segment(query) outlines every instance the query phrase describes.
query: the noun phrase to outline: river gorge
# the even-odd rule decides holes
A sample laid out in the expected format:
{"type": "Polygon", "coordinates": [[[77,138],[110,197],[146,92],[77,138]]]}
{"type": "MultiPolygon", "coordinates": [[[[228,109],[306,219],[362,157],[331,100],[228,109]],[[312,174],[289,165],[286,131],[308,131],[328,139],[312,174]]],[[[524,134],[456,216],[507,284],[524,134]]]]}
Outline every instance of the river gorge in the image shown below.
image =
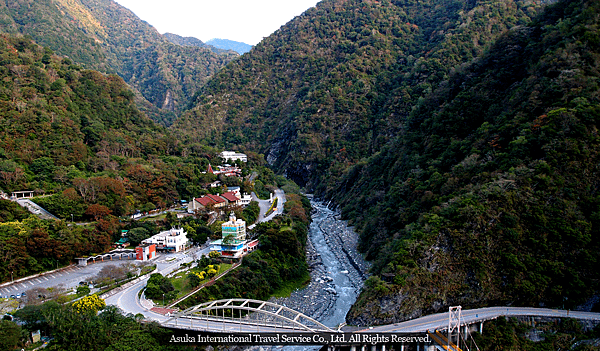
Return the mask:
{"type": "Polygon", "coordinates": [[[358,236],[347,223],[339,218],[339,214],[328,208],[325,204],[311,200],[313,208],[312,221],[309,230],[307,246],[307,257],[312,281],[304,288],[293,292],[290,297],[272,299],[272,301],[296,310],[316,319],[330,328],[336,328],[345,322],[345,317],[350,308],[355,301],[366,278],[369,265],[356,250],[358,236]]]}

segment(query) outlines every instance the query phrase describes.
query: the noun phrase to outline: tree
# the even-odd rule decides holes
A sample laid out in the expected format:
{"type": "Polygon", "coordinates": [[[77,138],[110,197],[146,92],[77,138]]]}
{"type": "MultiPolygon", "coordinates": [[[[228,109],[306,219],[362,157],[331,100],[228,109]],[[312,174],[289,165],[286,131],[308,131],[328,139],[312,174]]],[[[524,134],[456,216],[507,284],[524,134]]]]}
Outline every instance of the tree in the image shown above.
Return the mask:
{"type": "Polygon", "coordinates": [[[106,305],[105,301],[98,296],[99,295],[93,295],[87,296],[73,303],[73,307],[77,313],[82,314],[95,314],[99,311],[103,309],[106,305]]]}
{"type": "Polygon", "coordinates": [[[112,212],[109,208],[103,205],[95,204],[89,205],[86,211],[85,214],[89,216],[92,216],[96,221],[102,218],[111,214],[112,212]]]}
{"type": "Polygon", "coordinates": [[[132,246],[138,246],[141,241],[150,237],[151,235],[149,231],[146,228],[142,227],[138,227],[136,228],[130,229],[127,234],[129,241],[132,246]]]}
{"type": "Polygon", "coordinates": [[[79,296],[83,296],[89,294],[91,290],[90,289],[87,285],[85,285],[77,287],[76,294],[79,296]]]}
{"type": "Polygon", "coordinates": [[[199,275],[198,275],[194,273],[190,273],[187,277],[188,277],[188,283],[191,287],[195,288],[195,287],[199,286],[202,280],[199,275]]]}
{"type": "Polygon", "coordinates": [[[213,268],[209,268],[207,271],[207,275],[210,277],[214,277],[217,273],[217,270],[213,268]]]}
{"type": "Polygon", "coordinates": [[[151,275],[148,281],[145,292],[146,297],[153,299],[158,299],[162,298],[162,295],[175,290],[170,280],[159,273],[155,273],[151,275]]]}
{"type": "Polygon", "coordinates": [[[164,221],[167,226],[172,227],[177,223],[177,219],[176,215],[172,212],[167,212],[164,221]]]}
{"type": "Polygon", "coordinates": [[[21,336],[22,334],[21,327],[15,323],[11,321],[5,320],[0,320],[0,349],[5,350],[13,350],[18,347],[21,343],[21,336]]]}
{"type": "Polygon", "coordinates": [[[100,270],[94,279],[95,284],[110,284],[114,281],[117,281],[125,279],[129,270],[128,268],[123,265],[106,265],[100,270]]]}

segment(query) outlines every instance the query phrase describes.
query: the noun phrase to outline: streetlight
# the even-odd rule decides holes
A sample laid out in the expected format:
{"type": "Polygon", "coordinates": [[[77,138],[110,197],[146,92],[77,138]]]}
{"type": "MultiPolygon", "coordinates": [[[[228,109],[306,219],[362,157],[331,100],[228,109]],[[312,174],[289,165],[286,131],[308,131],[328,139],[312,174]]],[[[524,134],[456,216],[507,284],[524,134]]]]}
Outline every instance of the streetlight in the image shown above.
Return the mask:
{"type": "Polygon", "coordinates": [[[11,271],[11,281],[14,282],[13,273],[13,271],[11,271]]]}
{"type": "Polygon", "coordinates": [[[163,306],[165,306],[164,297],[165,294],[164,293],[162,294],[163,300],[163,306]]]}
{"type": "Polygon", "coordinates": [[[74,222],[73,218],[73,214],[71,214],[72,220],[72,224],[74,222]]]}

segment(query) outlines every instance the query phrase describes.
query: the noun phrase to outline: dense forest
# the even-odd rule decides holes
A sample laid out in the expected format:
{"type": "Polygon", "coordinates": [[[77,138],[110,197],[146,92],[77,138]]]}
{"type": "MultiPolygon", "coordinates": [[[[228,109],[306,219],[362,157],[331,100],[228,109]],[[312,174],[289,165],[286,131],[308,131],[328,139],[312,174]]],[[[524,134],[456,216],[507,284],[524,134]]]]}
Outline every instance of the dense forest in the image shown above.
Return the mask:
{"type": "Polygon", "coordinates": [[[86,204],[98,203],[107,206],[117,215],[127,214],[149,202],[158,208],[181,198],[187,199],[206,193],[200,186],[217,178],[212,174],[203,174],[210,162],[214,165],[221,164],[215,149],[184,145],[164,129],[155,124],[136,108],[134,96],[120,77],[113,75],[103,75],[95,71],[82,69],[68,59],[53,55],[51,50],[38,46],[26,38],[0,36],[1,82],[0,89],[0,188],[7,192],[25,189],[35,190],[39,193],[61,193],[72,199],[82,199],[86,204]]]}
{"type": "Polygon", "coordinates": [[[110,0],[77,0],[73,1],[55,0],[28,1],[24,0],[10,1],[1,0],[0,5],[0,33],[28,35],[39,44],[49,48],[62,56],[67,56],[75,63],[87,69],[93,69],[106,73],[116,73],[136,90],[138,106],[154,120],[164,125],[169,125],[187,106],[191,97],[207,80],[213,74],[238,55],[234,52],[195,46],[182,46],[173,44],[148,24],[138,18],[130,11],[110,0]]]}
{"type": "Polygon", "coordinates": [[[169,345],[169,338],[172,334],[169,330],[161,327],[156,323],[143,323],[141,316],[125,315],[115,306],[105,306],[99,314],[96,309],[90,308],[80,311],[72,305],[62,305],[55,302],[50,302],[43,305],[35,305],[27,306],[16,313],[17,317],[23,322],[21,325],[5,320],[0,321],[0,329],[5,337],[0,343],[4,350],[14,350],[24,347],[22,336],[38,330],[44,335],[52,335],[53,341],[44,349],[60,351],[68,350],[107,351],[125,350],[154,351],[195,350],[199,348],[176,345],[169,345]]]}
{"type": "Polygon", "coordinates": [[[268,162],[280,172],[337,205],[361,234],[361,249],[374,264],[374,274],[348,318],[352,324],[388,323],[446,309],[448,305],[479,306],[495,304],[578,307],[598,291],[598,276],[595,271],[599,214],[597,157],[598,75],[598,5],[591,1],[534,2],[526,1],[379,1],[330,1],[323,1],[260,43],[248,54],[229,64],[200,90],[193,110],[179,118],[173,127],[181,136],[215,145],[239,145],[266,153],[268,162]]]}
{"type": "Polygon", "coordinates": [[[403,133],[373,157],[352,167],[334,193],[343,209],[343,215],[356,223],[361,235],[361,248],[374,263],[373,277],[348,318],[356,323],[365,319],[389,322],[409,318],[417,309],[424,313],[438,311],[449,305],[459,305],[471,307],[488,305],[561,306],[576,308],[598,292],[599,275],[597,270],[600,228],[599,118],[600,38],[598,27],[600,3],[592,1],[565,1],[549,7],[529,24],[513,28],[499,39],[484,55],[470,65],[458,70],[417,104],[405,122],[403,133]]]}
{"type": "Polygon", "coordinates": [[[402,129],[401,122],[417,101],[447,77],[453,67],[469,61],[483,52],[492,40],[512,26],[526,24],[541,6],[529,1],[497,1],[481,2],[450,0],[438,1],[399,1],[324,0],[255,46],[252,51],[229,64],[204,86],[196,98],[193,110],[179,118],[173,127],[184,138],[201,141],[210,145],[237,145],[266,154],[270,164],[294,181],[319,194],[334,186],[347,167],[377,151],[402,129]]]}

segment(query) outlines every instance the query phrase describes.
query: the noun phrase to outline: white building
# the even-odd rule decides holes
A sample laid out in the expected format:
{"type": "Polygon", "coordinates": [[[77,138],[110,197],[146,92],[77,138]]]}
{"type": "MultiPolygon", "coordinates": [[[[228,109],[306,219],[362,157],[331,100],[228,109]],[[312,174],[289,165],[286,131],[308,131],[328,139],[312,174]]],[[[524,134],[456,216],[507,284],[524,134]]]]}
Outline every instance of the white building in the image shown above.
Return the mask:
{"type": "Polygon", "coordinates": [[[249,194],[244,194],[241,198],[239,202],[244,207],[248,206],[252,200],[252,196],[249,194]]]}
{"type": "Polygon", "coordinates": [[[226,161],[230,160],[234,162],[237,160],[241,160],[243,162],[247,162],[247,155],[246,155],[242,153],[238,153],[231,151],[224,151],[220,153],[220,157],[224,159],[226,161]]]}
{"type": "Polygon", "coordinates": [[[149,238],[142,241],[142,244],[155,244],[157,250],[163,250],[173,252],[179,252],[184,250],[188,245],[187,233],[185,232],[183,228],[178,229],[174,228],[170,230],[161,232],[149,238]]]}

